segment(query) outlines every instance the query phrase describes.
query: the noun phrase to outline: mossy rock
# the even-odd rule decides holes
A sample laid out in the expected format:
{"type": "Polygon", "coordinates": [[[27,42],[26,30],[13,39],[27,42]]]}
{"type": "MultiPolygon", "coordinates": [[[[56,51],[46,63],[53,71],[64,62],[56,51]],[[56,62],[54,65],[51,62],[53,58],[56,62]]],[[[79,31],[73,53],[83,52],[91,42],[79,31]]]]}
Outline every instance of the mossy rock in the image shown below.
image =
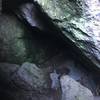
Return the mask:
{"type": "MultiPolygon", "coordinates": [[[[39,33],[35,31],[34,32],[34,27],[32,32],[30,29],[26,24],[26,26],[14,16],[12,15],[1,15],[0,18],[0,62],[7,62],[11,63],[22,64],[24,62],[29,61],[27,62],[32,62],[36,64],[38,64],[42,63],[54,55],[58,52],[59,52],[60,48],[62,48],[61,45],[57,45],[56,42],[59,43],[55,40],[51,38],[53,37],[48,36],[44,37],[46,36],[39,35],[39,33]]],[[[39,32],[42,33],[42,31],[39,32]]]]}

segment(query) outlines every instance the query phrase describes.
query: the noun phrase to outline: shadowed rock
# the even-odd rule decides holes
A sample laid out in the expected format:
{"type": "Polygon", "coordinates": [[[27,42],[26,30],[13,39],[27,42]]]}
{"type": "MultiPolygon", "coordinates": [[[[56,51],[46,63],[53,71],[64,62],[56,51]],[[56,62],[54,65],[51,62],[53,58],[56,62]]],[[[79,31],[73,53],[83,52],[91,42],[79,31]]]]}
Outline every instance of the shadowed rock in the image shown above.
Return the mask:
{"type": "Polygon", "coordinates": [[[0,63],[0,97],[1,97],[5,100],[8,98],[8,99],[9,100],[9,98],[14,100],[39,100],[39,98],[49,98],[49,97],[48,93],[50,92],[51,84],[50,85],[50,80],[48,72],[47,72],[43,69],[38,68],[35,64],[30,63],[26,62],[27,63],[23,63],[22,66],[21,66],[14,64],[4,63],[0,63]],[[47,95],[47,96],[44,95],[48,94],[47,95]]]}
{"type": "MultiPolygon", "coordinates": [[[[59,52],[60,48],[62,48],[62,46],[60,45],[60,41],[56,40],[53,38],[49,36],[41,36],[40,34],[44,33],[43,32],[39,30],[37,29],[39,28],[33,28],[32,32],[29,27],[27,27],[22,23],[12,14],[10,15],[2,14],[0,17],[0,62],[7,62],[11,63],[22,64],[22,63],[27,61],[32,62],[37,64],[42,63],[46,60],[53,56],[54,55],[59,52]],[[56,43],[58,43],[59,41],[59,44],[56,43]]],[[[34,23],[37,23],[35,22],[37,21],[33,20],[34,23]]],[[[27,19],[27,16],[26,17],[27,19]]]]}
{"type": "Polygon", "coordinates": [[[16,73],[16,72],[20,67],[20,66],[16,64],[4,63],[0,63],[0,82],[4,84],[2,85],[7,84],[11,81],[11,80],[14,73],[16,73]]]}

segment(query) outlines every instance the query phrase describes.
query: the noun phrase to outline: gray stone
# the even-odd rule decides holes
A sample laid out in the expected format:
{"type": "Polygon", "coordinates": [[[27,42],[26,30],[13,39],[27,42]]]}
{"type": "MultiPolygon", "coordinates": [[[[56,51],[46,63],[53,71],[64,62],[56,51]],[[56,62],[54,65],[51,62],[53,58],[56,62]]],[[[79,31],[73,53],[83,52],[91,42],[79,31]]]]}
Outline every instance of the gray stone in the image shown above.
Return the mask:
{"type": "MultiPolygon", "coordinates": [[[[16,17],[11,14],[9,15],[2,14],[0,17],[0,62],[7,62],[11,63],[22,64],[22,63],[28,61],[26,62],[31,62],[37,64],[43,63],[45,61],[57,53],[58,53],[61,47],[60,45],[57,45],[55,40],[48,36],[47,37],[39,35],[38,34],[40,33],[41,35],[42,31],[39,31],[39,33],[38,33],[38,29],[29,30],[30,28],[25,23],[21,23],[16,17]],[[52,45],[53,44],[55,45],[52,45]]],[[[27,18],[29,14],[29,12],[27,16],[23,16],[27,18]]],[[[35,22],[34,19],[32,22],[36,23],[35,22]]],[[[27,9],[26,7],[25,9],[27,9]]],[[[31,17],[33,17],[32,15],[31,17]]]]}
{"type": "Polygon", "coordinates": [[[25,63],[24,63],[18,71],[14,74],[13,79],[12,79],[15,84],[20,88],[18,89],[24,89],[26,91],[27,90],[32,91],[36,91],[40,93],[40,92],[43,93],[47,91],[49,91],[50,87],[50,81],[49,74],[43,70],[39,68],[34,64],[32,64],[27,62],[25,63]]]}
{"type": "Polygon", "coordinates": [[[34,0],[43,7],[42,8],[52,20],[52,21],[62,32],[59,33],[58,31],[57,35],[60,34],[60,35],[66,42],[66,44],[69,43],[71,44],[72,48],[74,48],[74,52],[75,51],[81,56],[79,59],[81,58],[81,61],[83,61],[87,64],[86,65],[88,64],[88,67],[91,67],[90,70],[93,66],[95,69],[99,69],[100,72],[100,31],[99,33],[100,27],[100,2],[97,0],[62,0],[34,0]]]}
{"type": "Polygon", "coordinates": [[[62,76],[60,80],[62,91],[62,100],[93,100],[93,95],[91,91],[87,88],[81,85],[81,84],[77,82],[73,79],[67,75],[63,76],[62,76]]]}

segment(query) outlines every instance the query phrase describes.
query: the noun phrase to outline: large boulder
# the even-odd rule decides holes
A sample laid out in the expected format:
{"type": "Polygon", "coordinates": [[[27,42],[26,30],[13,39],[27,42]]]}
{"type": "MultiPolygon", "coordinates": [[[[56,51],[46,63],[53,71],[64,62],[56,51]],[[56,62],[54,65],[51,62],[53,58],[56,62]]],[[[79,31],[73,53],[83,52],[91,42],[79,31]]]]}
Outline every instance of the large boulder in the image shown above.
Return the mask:
{"type": "Polygon", "coordinates": [[[91,67],[90,70],[93,66],[95,69],[99,69],[100,72],[100,30],[100,4],[99,0],[63,0],[34,0],[35,1],[39,4],[42,9],[41,11],[47,13],[47,15],[53,20],[51,20],[55,26],[56,25],[62,32],[55,33],[57,35],[61,34],[59,35],[66,41],[67,41],[66,43],[70,42],[71,45],[75,52],[76,51],[82,59],[81,60],[85,62],[86,66],[91,67]]]}
{"type": "Polygon", "coordinates": [[[62,76],[60,80],[62,91],[62,100],[93,100],[93,95],[91,91],[87,88],[83,86],[79,83],[75,81],[75,80],[70,77],[66,75],[64,76],[62,76]]]}
{"type": "MultiPolygon", "coordinates": [[[[37,34],[41,33],[40,34],[43,32],[38,32],[38,30],[33,29],[33,31],[30,31],[28,27],[27,25],[27,27],[23,24],[12,14],[2,14],[0,17],[0,62],[7,62],[11,63],[22,64],[24,62],[29,61],[27,62],[32,62],[37,64],[42,63],[46,60],[54,55],[55,55],[55,53],[59,52],[59,48],[61,48],[61,47],[56,45],[56,42],[52,44],[51,40],[53,41],[55,40],[49,37],[50,36],[45,37],[37,34]]],[[[32,21],[35,23],[35,20],[32,21]]]]}
{"type": "Polygon", "coordinates": [[[14,86],[18,86],[18,88],[26,91],[28,90],[29,91],[35,91],[39,93],[47,93],[45,92],[49,91],[50,87],[51,87],[50,80],[48,72],[47,72],[44,70],[39,68],[34,64],[32,64],[27,62],[23,64],[17,72],[13,75],[12,80],[14,84],[17,84],[14,86]]]}

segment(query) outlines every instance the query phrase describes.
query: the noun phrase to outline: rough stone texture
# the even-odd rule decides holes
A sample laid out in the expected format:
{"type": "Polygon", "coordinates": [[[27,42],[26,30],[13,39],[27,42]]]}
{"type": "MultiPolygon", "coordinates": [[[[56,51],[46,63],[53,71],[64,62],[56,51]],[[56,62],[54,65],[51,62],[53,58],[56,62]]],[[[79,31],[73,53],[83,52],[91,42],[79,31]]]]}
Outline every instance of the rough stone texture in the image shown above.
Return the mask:
{"type": "MultiPolygon", "coordinates": [[[[29,23],[30,27],[37,28],[40,30],[47,30],[47,27],[46,29],[43,23],[43,21],[42,21],[40,16],[41,16],[39,13],[38,9],[36,7],[33,3],[27,3],[25,4],[21,4],[23,5],[19,6],[19,10],[18,8],[16,12],[15,11],[16,15],[18,15],[19,16],[20,14],[20,19],[23,20],[23,19],[26,20],[27,23],[29,23]]],[[[41,31],[41,33],[42,33],[42,32],[41,31]]]]}
{"type": "Polygon", "coordinates": [[[83,86],[79,83],[75,81],[75,80],[70,77],[66,75],[64,76],[62,76],[60,80],[61,84],[62,92],[62,100],[93,100],[93,95],[91,91],[90,90],[83,86]]]}
{"type": "Polygon", "coordinates": [[[12,79],[15,85],[16,84],[19,88],[20,89],[24,89],[25,91],[29,90],[30,91],[36,91],[40,93],[42,93],[48,91],[49,91],[50,87],[50,80],[48,72],[47,74],[45,70],[40,69],[35,65],[27,62],[25,63],[24,63],[18,71],[13,75],[13,79],[12,79]]]}
{"type": "Polygon", "coordinates": [[[7,100],[5,99],[12,100],[42,100],[46,99],[44,100],[49,100],[49,97],[52,98],[52,95],[48,95],[48,93],[51,91],[49,90],[51,86],[50,81],[49,75],[47,71],[45,69],[41,69],[39,68],[34,64],[26,62],[25,64],[24,62],[22,66],[17,65],[17,64],[1,63],[0,64],[0,99],[2,96],[2,100],[7,100]]]}
{"type": "Polygon", "coordinates": [[[34,2],[30,3],[31,2],[26,3],[23,1],[24,2],[15,9],[14,8],[14,12],[17,16],[22,22],[23,23],[27,25],[30,29],[30,30],[34,31],[34,30],[39,32],[39,35],[43,35],[43,34],[47,36],[47,35],[52,36],[56,37],[55,36],[55,32],[56,34],[55,27],[53,27],[54,25],[49,21],[50,19],[45,13],[41,12],[41,10],[39,6],[40,5],[35,4],[34,2]]]}
{"type": "Polygon", "coordinates": [[[0,62],[4,62],[17,63],[21,64],[26,61],[32,62],[38,64],[43,62],[49,58],[54,55],[58,52],[59,52],[60,48],[63,48],[59,45],[58,47],[56,43],[57,41],[48,36],[46,37],[39,35],[37,34],[41,33],[41,31],[38,33],[37,31],[39,30],[33,31],[35,30],[34,28],[32,32],[28,31],[27,27],[24,26],[15,16],[11,15],[6,15],[2,14],[0,17],[0,62]],[[54,40],[54,45],[52,45],[52,43],[54,40]]]}
{"type": "Polygon", "coordinates": [[[20,66],[16,64],[2,63],[0,63],[0,81],[4,83],[9,83],[11,80],[13,74],[18,70],[20,66]]]}
{"type": "Polygon", "coordinates": [[[100,27],[100,4],[99,0],[65,0],[35,0],[43,9],[48,15],[51,18],[53,23],[59,27],[62,32],[62,34],[60,34],[64,39],[66,42],[69,39],[72,44],[74,44],[75,48],[81,50],[78,52],[83,55],[82,57],[86,59],[91,61],[91,63],[95,64],[98,69],[100,68],[100,31],[99,33],[100,27]]]}

